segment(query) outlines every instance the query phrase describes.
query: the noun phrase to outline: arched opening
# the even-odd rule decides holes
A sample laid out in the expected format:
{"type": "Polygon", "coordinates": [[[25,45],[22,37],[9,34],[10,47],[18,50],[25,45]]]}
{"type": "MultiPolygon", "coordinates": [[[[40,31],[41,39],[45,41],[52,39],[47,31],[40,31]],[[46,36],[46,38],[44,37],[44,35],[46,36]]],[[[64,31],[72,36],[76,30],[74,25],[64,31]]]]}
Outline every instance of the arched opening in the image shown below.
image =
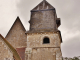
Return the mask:
{"type": "Polygon", "coordinates": [[[51,42],[50,41],[48,37],[45,37],[43,40],[43,44],[47,44],[51,42]]]}

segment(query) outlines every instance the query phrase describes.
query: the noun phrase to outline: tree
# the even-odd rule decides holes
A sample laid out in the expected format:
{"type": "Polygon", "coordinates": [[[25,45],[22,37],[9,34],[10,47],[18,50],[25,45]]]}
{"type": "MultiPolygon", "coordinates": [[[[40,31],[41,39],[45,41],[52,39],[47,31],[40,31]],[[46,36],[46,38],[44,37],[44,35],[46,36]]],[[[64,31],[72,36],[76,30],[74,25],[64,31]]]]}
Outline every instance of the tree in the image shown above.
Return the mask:
{"type": "Polygon", "coordinates": [[[77,57],[73,57],[74,60],[79,60],[79,58],[77,57]]]}
{"type": "Polygon", "coordinates": [[[69,60],[67,59],[69,58],[65,57],[66,60],[69,60]]]}

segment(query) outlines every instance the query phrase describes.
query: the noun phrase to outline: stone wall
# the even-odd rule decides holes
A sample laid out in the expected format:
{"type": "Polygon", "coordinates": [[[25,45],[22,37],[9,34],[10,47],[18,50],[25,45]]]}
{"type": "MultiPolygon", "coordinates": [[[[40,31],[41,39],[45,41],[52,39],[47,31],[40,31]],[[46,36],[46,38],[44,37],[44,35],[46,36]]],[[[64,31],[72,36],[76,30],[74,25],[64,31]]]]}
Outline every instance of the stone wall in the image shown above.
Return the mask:
{"type": "Polygon", "coordinates": [[[44,33],[33,33],[27,34],[27,47],[25,51],[26,60],[62,60],[62,55],[60,45],[61,47],[60,43],[61,44],[60,38],[58,33],[50,32],[46,32],[44,33]],[[43,39],[46,37],[48,37],[50,41],[50,43],[44,44],[43,43],[43,39]]]}
{"type": "Polygon", "coordinates": [[[60,49],[61,48],[26,48],[25,56],[27,57],[26,60],[62,60],[62,55],[60,49]]]}
{"type": "Polygon", "coordinates": [[[15,48],[19,48],[26,47],[26,40],[27,42],[25,33],[26,31],[24,27],[19,19],[20,18],[18,18],[13,25],[6,37],[6,40],[15,48]]]}
{"type": "Polygon", "coordinates": [[[28,48],[41,47],[60,47],[61,42],[59,37],[58,33],[53,33],[55,32],[49,33],[51,32],[47,33],[35,33],[27,34],[27,46],[28,48]],[[43,44],[43,39],[46,37],[48,37],[50,41],[50,43],[48,44],[43,44]]]}
{"type": "Polygon", "coordinates": [[[5,43],[1,37],[0,38],[0,60],[13,60],[13,54],[9,48],[5,43]]]}

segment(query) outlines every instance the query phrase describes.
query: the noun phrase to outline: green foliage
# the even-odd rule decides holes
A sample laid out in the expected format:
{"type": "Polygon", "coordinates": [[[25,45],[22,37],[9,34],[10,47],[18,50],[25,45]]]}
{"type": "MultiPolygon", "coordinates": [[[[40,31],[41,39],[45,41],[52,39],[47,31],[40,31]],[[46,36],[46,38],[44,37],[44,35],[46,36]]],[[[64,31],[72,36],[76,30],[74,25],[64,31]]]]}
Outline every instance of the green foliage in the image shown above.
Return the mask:
{"type": "Polygon", "coordinates": [[[66,58],[62,57],[62,60],[80,60],[79,58],[80,56],[71,58],[65,57],[66,58]]]}
{"type": "Polygon", "coordinates": [[[79,60],[79,58],[77,57],[73,57],[74,60],[79,60]]]}

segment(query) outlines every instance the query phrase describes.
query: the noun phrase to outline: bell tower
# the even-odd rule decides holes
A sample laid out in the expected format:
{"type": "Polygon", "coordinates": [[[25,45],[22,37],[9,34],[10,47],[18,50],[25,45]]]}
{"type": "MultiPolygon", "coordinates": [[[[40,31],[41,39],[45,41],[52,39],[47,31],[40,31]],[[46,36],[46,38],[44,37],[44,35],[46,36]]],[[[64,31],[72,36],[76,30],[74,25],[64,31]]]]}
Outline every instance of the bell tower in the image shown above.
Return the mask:
{"type": "Polygon", "coordinates": [[[29,60],[62,60],[61,46],[62,40],[60,31],[58,30],[58,26],[59,27],[61,23],[60,22],[60,18],[57,18],[57,16],[55,8],[51,5],[45,0],[44,0],[34,8],[31,10],[31,17],[29,23],[30,23],[30,27],[29,31],[26,32],[27,38],[27,47],[25,51],[25,56],[26,58],[24,59],[29,60]]]}

